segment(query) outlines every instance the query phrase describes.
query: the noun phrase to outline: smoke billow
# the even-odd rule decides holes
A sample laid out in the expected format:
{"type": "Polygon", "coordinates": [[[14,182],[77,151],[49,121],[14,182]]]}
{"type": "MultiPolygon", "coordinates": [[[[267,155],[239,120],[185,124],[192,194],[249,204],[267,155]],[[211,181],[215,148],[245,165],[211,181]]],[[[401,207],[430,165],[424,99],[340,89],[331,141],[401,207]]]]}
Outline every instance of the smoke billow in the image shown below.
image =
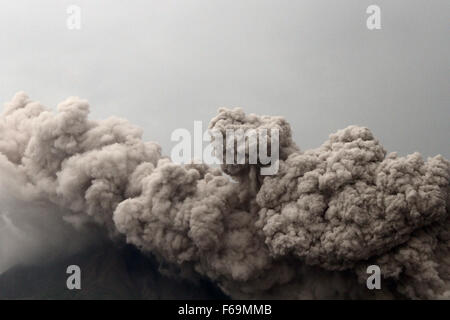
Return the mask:
{"type": "Polygon", "coordinates": [[[105,233],[94,225],[85,224],[74,227],[73,223],[69,223],[61,218],[66,210],[44,199],[31,199],[21,192],[22,182],[15,176],[6,171],[0,169],[0,273],[18,264],[32,264],[45,258],[46,263],[63,257],[72,255],[94,243],[98,244],[107,239],[105,233]]]}
{"type": "Polygon", "coordinates": [[[103,226],[112,237],[125,237],[127,241],[187,274],[194,272],[213,280],[227,293],[236,298],[359,298],[404,296],[410,298],[450,298],[450,238],[449,217],[450,163],[440,155],[426,160],[416,153],[405,157],[387,153],[367,128],[351,126],[334,134],[319,148],[302,152],[293,142],[289,124],[281,117],[247,115],[240,109],[220,109],[217,117],[211,121],[210,128],[224,132],[228,129],[279,129],[279,172],[272,176],[260,175],[261,165],[223,165],[222,170],[201,164],[179,165],[162,156],[158,144],[141,140],[142,131],[123,119],[111,118],[101,121],[88,120],[89,106],[85,100],[70,98],[59,104],[57,114],[30,99],[23,93],[18,93],[0,115],[0,172],[13,178],[21,198],[31,201],[47,201],[58,207],[64,220],[79,226],[93,224],[103,226]],[[385,285],[379,294],[365,288],[366,267],[372,263],[380,266],[385,285]]]}

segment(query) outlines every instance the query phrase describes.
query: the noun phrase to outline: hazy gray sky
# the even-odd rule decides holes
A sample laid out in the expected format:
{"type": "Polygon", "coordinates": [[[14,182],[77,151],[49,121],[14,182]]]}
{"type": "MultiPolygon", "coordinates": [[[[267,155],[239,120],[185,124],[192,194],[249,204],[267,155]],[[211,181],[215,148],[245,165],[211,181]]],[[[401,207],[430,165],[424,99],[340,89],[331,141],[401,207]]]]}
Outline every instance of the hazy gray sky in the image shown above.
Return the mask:
{"type": "Polygon", "coordinates": [[[0,99],[2,103],[10,100],[16,91],[24,90],[34,99],[52,107],[68,96],[76,95],[90,100],[94,119],[114,115],[124,117],[143,128],[146,139],[161,142],[167,155],[171,151],[170,133],[176,128],[183,127],[192,130],[194,120],[208,121],[220,106],[241,106],[248,112],[286,116],[293,128],[297,144],[303,149],[319,146],[330,133],[351,124],[368,126],[389,151],[398,151],[403,154],[419,151],[427,156],[440,153],[450,158],[450,0],[418,1],[409,0],[383,1],[348,0],[344,1],[244,0],[115,1],[111,0],[29,1],[14,0],[0,2],[0,99]],[[381,7],[382,30],[370,31],[366,28],[366,7],[374,3],[381,7]],[[69,30],[66,26],[67,8],[71,3],[81,7],[82,30],[69,30]]]}

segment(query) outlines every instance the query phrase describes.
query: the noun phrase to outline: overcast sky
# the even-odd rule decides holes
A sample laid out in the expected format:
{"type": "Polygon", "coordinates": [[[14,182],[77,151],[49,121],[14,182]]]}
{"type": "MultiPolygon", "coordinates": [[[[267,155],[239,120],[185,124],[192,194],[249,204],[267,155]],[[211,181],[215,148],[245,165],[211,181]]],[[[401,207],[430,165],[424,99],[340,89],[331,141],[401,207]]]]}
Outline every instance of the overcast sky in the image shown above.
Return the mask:
{"type": "Polygon", "coordinates": [[[170,135],[174,129],[182,127],[192,130],[194,120],[210,121],[219,106],[241,106],[248,112],[285,116],[292,126],[297,144],[303,149],[319,146],[332,132],[352,124],[368,126],[387,149],[404,154],[418,151],[428,156],[440,153],[450,159],[450,0],[364,1],[239,0],[119,1],[108,0],[34,1],[0,1],[0,99],[2,103],[10,100],[15,92],[23,89],[33,99],[52,107],[68,96],[75,95],[90,100],[93,118],[99,119],[112,115],[124,117],[143,128],[146,139],[161,142],[166,154],[170,154],[170,135]],[[381,6],[381,30],[369,31],[366,27],[366,9],[371,3],[381,6]],[[81,30],[68,30],[66,8],[73,3],[81,8],[81,30]]]}

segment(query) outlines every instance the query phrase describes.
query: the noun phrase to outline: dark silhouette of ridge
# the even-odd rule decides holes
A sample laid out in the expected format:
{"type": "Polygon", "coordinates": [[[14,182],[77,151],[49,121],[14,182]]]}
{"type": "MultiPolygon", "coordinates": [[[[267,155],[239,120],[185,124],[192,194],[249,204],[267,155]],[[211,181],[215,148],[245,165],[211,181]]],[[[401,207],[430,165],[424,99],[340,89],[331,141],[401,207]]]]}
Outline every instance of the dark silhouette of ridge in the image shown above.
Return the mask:
{"type": "Polygon", "coordinates": [[[204,280],[194,283],[165,276],[158,272],[158,263],[154,258],[143,255],[135,247],[128,245],[117,247],[110,245],[105,245],[100,247],[87,249],[81,253],[42,265],[24,266],[15,266],[0,275],[0,299],[228,299],[214,284],[204,280]],[[80,266],[81,270],[81,290],[69,290],[66,286],[66,280],[70,275],[65,273],[68,266],[73,264],[80,266]]]}

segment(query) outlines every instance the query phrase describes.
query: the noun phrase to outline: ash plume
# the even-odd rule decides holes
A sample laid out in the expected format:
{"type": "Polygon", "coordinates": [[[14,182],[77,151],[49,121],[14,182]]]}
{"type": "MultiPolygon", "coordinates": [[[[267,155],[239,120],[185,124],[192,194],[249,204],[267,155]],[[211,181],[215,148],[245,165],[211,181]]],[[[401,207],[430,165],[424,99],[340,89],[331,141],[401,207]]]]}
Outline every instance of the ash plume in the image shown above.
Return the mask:
{"type": "Polygon", "coordinates": [[[400,296],[410,298],[450,298],[450,237],[449,220],[450,162],[440,155],[424,160],[417,152],[402,158],[394,153],[388,154],[367,128],[351,126],[332,134],[326,142],[317,149],[302,151],[293,141],[289,124],[281,117],[247,115],[240,109],[220,109],[218,115],[210,122],[210,128],[225,131],[229,129],[278,129],[280,150],[279,172],[272,176],[260,175],[261,165],[223,165],[222,170],[202,164],[179,165],[164,157],[158,144],[141,140],[142,131],[125,120],[113,117],[98,122],[88,119],[89,106],[86,101],[72,97],[59,104],[56,113],[31,100],[23,93],[18,93],[0,115],[0,171],[3,184],[6,176],[14,178],[18,196],[29,201],[47,201],[60,208],[61,218],[78,226],[93,224],[102,227],[114,238],[121,238],[180,270],[180,274],[197,274],[209,278],[233,298],[390,298],[400,296]],[[385,285],[380,292],[371,292],[365,287],[366,267],[371,264],[379,264],[385,285]]]}

